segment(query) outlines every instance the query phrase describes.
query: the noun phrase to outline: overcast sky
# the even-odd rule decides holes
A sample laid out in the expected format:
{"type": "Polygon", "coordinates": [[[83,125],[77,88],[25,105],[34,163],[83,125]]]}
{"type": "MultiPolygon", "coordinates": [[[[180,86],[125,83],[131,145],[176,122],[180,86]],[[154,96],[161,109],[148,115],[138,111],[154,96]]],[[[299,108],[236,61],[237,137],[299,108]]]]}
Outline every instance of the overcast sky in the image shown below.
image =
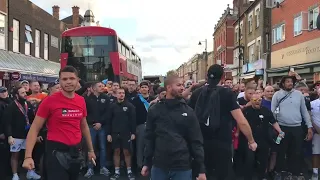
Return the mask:
{"type": "Polygon", "coordinates": [[[185,62],[195,54],[204,51],[204,44],[201,46],[198,45],[199,40],[203,41],[208,38],[208,51],[213,51],[213,36],[214,26],[219,19],[226,8],[228,3],[232,6],[232,0],[172,0],[77,0],[30,0],[34,3],[52,14],[52,6],[56,5],[60,6],[60,19],[72,14],[72,6],[76,5],[80,7],[80,13],[83,15],[86,10],[90,8],[101,25],[115,29],[120,37],[129,45],[133,45],[137,53],[142,58],[143,71],[143,75],[165,75],[168,70],[175,69],[185,62]]]}

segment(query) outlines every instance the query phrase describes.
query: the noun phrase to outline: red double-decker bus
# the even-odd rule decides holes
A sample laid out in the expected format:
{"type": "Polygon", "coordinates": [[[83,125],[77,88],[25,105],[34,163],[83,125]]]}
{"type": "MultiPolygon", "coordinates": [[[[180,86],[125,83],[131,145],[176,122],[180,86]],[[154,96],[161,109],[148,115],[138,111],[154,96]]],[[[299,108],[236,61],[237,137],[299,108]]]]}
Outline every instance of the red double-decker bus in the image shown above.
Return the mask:
{"type": "Polygon", "coordinates": [[[60,63],[61,61],[61,69],[67,65],[70,65],[76,68],[79,73],[79,77],[85,81],[100,81],[106,79],[119,82],[123,80],[131,79],[132,80],[141,81],[142,77],[141,60],[131,47],[124,43],[117,35],[115,30],[108,28],[96,26],[84,26],[67,30],[62,33],[61,52],[60,63]]]}

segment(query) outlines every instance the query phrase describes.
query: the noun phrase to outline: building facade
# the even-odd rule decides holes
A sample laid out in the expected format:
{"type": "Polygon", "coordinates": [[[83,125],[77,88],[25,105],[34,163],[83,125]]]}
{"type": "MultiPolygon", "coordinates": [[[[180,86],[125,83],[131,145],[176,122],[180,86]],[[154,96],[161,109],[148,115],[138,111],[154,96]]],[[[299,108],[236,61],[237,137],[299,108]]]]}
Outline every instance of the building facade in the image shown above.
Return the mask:
{"type": "Polygon", "coordinates": [[[267,78],[266,73],[267,63],[270,59],[270,41],[269,39],[271,19],[271,10],[267,8],[264,0],[256,0],[252,2],[244,1],[248,4],[243,4],[238,1],[233,1],[235,2],[234,6],[245,5],[245,8],[242,7],[238,8],[244,10],[238,14],[238,18],[233,25],[234,25],[234,44],[235,48],[233,52],[234,56],[234,64],[237,64],[238,69],[237,73],[233,72],[233,75],[237,75],[241,80],[251,78],[257,78],[264,79],[266,84],[267,78]]]}
{"type": "Polygon", "coordinates": [[[320,2],[317,0],[309,0],[302,3],[298,0],[280,0],[276,2],[271,0],[267,0],[267,7],[272,10],[272,35],[271,39],[272,43],[271,50],[271,68],[267,70],[270,81],[274,83],[278,81],[284,75],[288,74],[288,71],[292,68],[304,79],[311,83],[320,79],[319,75],[320,71],[320,32],[316,26],[316,20],[319,13],[319,8],[320,2]]]}
{"type": "Polygon", "coordinates": [[[214,64],[214,55],[213,51],[212,51],[208,53],[207,69],[212,65],[214,64]]]}
{"type": "Polygon", "coordinates": [[[58,73],[60,68],[59,61],[60,51],[59,46],[61,33],[64,29],[64,24],[54,17],[31,2],[26,0],[20,0],[10,1],[0,0],[0,85],[9,85],[12,81],[25,80],[37,80],[46,83],[54,80],[58,77],[58,73]]]}
{"type": "Polygon", "coordinates": [[[218,64],[222,64],[224,65],[226,69],[225,73],[228,78],[232,78],[232,74],[231,70],[227,70],[232,66],[233,66],[233,60],[234,38],[234,29],[233,24],[236,19],[236,17],[233,12],[233,9],[229,8],[229,4],[226,10],[225,10],[217,24],[215,26],[213,35],[214,39],[214,48],[213,52],[214,56],[214,63],[218,64]]]}

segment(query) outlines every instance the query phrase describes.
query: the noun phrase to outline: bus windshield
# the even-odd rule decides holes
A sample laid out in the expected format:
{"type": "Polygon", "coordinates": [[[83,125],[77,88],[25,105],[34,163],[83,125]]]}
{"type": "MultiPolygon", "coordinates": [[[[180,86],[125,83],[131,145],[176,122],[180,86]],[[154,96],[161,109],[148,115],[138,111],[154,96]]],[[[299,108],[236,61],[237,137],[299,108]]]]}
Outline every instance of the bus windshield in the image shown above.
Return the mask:
{"type": "Polygon", "coordinates": [[[79,78],[80,78],[86,81],[99,81],[108,78],[113,80],[114,76],[112,66],[110,61],[109,52],[116,52],[116,36],[95,36],[73,37],[68,36],[66,37],[62,37],[61,53],[68,53],[67,65],[70,65],[76,68],[79,72],[79,78]]]}

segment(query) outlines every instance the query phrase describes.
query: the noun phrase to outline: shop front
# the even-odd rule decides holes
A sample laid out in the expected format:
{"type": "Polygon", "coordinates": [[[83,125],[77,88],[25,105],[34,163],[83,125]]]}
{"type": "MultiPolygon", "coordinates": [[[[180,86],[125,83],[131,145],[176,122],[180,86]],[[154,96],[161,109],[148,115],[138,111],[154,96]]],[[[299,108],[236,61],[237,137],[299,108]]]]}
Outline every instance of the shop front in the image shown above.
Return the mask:
{"type": "Polygon", "coordinates": [[[262,79],[264,82],[265,85],[266,81],[266,71],[265,73],[266,65],[266,60],[262,59],[260,59],[256,61],[251,63],[247,63],[242,66],[242,73],[240,79],[241,77],[241,80],[249,79],[253,78],[258,79],[262,79]]]}
{"type": "Polygon", "coordinates": [[[291,68],[300,75],[302,79],[306,79],[307,83],[311,84],[320,79],[320,38],[319,38],[308,41],[276,51],[271,53],[271,68],[267,70],[267,74],[269,81],[273,84],[279,82],[282,76],[287,75],[291,68]]]}
{"type": "Polygon", "coordinates": [[[11,51],[0,50],[0,86],[10,87],[14,82],[24,80],[36,80],[41,82],[45,84],[55,81],[58,77],[60,67],[59,63],[57,63],[42,59],[24,55],[22,54],[10,52],[11,51]]]}

